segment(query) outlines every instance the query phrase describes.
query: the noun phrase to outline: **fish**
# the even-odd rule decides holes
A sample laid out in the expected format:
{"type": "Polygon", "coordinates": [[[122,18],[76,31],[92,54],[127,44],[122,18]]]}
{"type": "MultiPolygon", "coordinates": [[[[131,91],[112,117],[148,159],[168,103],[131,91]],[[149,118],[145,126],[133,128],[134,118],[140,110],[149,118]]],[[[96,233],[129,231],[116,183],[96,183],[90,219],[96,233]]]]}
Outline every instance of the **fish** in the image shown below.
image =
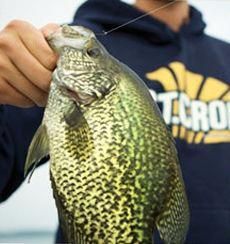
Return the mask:
{"type": "Polygon", "coordinates": [[[26,176],[31,168],[35,168],[38,162],[45,157],[50,156],[50,177],[61,226],[66,240],[71,243],[82,244],[90,243],[106,244],[153,243],[153,233],[158,231],[164,243],[173,244],[184,243],[189,225],[189,207],[185,187],[174,141],[172,136],[163,119],[160,111],[143,81],[130,68],[113,57],[99,41],[93,31],[81,26],[73,26],[63,25],[47,38],[48,43],[59,56],[56,69],[53,73],[48,99],[42,122],[32,140],[28,153],[25,165],[26,176]]]}

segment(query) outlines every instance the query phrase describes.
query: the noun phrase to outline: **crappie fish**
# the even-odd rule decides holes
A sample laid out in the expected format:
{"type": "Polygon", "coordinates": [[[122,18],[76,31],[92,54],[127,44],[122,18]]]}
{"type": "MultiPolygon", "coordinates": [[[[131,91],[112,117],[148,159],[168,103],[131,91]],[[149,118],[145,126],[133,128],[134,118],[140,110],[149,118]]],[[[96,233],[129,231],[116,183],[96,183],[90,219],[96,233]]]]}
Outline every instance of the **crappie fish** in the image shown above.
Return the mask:
{"type": "Polygon", "coordinates": [[[167,243],[183,243],[185,239],[189,220],[189,210],[184,185],[173,139],[164,122],[161,115],[146,86],[136,74],[109,54],[96,38],[92,31],[80,26],[63,26],[49,37],[48,41],[53,48],[60,56],[53,78],[42,124],[36,133],[30,146],[25,167],[26,172],[35,163],[45,156],[50,155],[50,175],[60,221],[64,234],[68,242],[80,244],[87,243],[123,244],[134,243],[153,243],[153,231],[157,228],[163,241],[167,243]]]}

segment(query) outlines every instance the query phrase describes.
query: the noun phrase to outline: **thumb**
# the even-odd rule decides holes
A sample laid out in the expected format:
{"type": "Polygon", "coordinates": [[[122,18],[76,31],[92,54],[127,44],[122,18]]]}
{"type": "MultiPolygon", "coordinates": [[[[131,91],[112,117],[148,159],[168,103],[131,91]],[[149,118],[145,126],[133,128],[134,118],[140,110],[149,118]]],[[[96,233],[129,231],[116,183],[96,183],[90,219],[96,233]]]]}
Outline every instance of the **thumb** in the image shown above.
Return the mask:
{"type": "Polygon", "coordinates": [[[43,34],[45,38],[49,36],[51,34],[58,30],[60,27],[60,25],[54,23],[50,23],[46,25],[41,28],[40,30],[43,34]]]}

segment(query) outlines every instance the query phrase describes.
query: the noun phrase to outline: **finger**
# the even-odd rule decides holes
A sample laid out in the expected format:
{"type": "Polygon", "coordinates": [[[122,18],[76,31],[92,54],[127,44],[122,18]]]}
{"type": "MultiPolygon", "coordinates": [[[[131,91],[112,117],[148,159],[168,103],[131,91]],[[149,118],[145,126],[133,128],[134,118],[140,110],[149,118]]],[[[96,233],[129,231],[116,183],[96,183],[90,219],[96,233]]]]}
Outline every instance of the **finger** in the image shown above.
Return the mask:
{"type": "Polygon", "coordinates": [[[5,68],[1,68],[1,77],[2,77],[9,82],[12,87],[13,87],[19,92],[31,100],[36,104],[39,106],[43,106],[47,99],[47,93],[40,89],[36,86],[21,73],[13,64],[7,57],[2,54],[0,56],[1,57],[0,62],[2,67],[4,67],[5,68]]]}
{"type": "Polygon", "coordinates": [[[41,28],[40,30],[43,34],[43,35],[45,38],[49,36],[51,34],[58,30],[60,27],[60,26],[54,23],[50,23],[46,25],[41,28]]]}
{"type": "MultiPolygon", "coordinates": [[[[51,79],[52,75],[52,72],[44,67],[26,48],[20,40],[18,36],[9,37],[9,35],[13,35],[14,34],[10,33],[9,32],[8,37],[4,38],[7,39],[7,44],[5,44],[6,42],[5,40],[4,45],[9,45],[6,47],[2,47],[2,48],[11,61],[17,68],[22,74],[36,86],[46,92],[48,92],[51,79]]],[[[3,40],[4,36],[2,33],[1,37],[3,40]]]]}
{"type": "MultiPolygon", "coordinates": [[[[15,20],[15,21],[10,22],[10,23],[7,27],[8,29],[16,31],[17,34],[26,47],[40,63],[44,65],[47,69],[52,70],[56,67],[57,56],[50,47],[44,37],[42,32],[29,23],[22,21],[15,20]]],[[[51,26],[48,26],[47,29],[51,30],[51,26]]],[[[54,31],[54,23],[52,27],[54,31]]]]}
{"type": "Polygon", "coordinates": [[[27,97],[22,94],[19,92],[9,84],[6,80],[2,79],[0,81],[0,104],[5,104],[22,107],[24,108],[31,107],[35,105],[35,103],[27,97]]]}

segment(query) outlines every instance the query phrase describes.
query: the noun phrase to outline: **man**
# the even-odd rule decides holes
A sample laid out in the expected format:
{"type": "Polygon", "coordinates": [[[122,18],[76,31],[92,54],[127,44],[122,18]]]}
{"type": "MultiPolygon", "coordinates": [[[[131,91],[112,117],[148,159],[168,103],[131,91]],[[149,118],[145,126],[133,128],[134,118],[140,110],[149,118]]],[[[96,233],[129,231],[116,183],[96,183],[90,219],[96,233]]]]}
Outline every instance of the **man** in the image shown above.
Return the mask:
{"type": "MultiPolygon", "coordinates": [[[[152,11],[164,5],[170,1],[136,0],[134,7],[117,0],[88,0],[76,13],[73,21],[74,25],[82,25],[95,31],[99,39],[111,53],[138,73],[148,86],[153,96],[160,106],[165,120],[171,129],[175,138],[191,210],[191,220],[187,243],[214,243],[229,243],[230,237],[230,154],[229,145],[230,137],[229,133],[230,119],[229,107],[230,93],[229,89],[230,75],[229,63],[230,51],[230,45],[222,41],[215,39],[204,34],[205,25],[199,12],[188,5],[186,1],[176,2],[156,12],[152,11]],[[151,10],[150,15],[122,27],[106,35],[100,35],[133,19],[151,10]]],[[[15,107],[4,105],[0,107],[0,195],[1,201],[5,200],[20,184],[23,180],[23,168],[28,147],[32,137],[42,118],[43,109],[36,107],[32,105],[45,106],[52,72],[55,67],[57,58],[45,41],[44,37],[58,28],[56,24],[50,24],[38,30],[28,23],[20,21],[12,21],[0,34],[0,103],[14,105],[15,107]],[[16,107],[32,107],[26,110],[16,107]]]]}

